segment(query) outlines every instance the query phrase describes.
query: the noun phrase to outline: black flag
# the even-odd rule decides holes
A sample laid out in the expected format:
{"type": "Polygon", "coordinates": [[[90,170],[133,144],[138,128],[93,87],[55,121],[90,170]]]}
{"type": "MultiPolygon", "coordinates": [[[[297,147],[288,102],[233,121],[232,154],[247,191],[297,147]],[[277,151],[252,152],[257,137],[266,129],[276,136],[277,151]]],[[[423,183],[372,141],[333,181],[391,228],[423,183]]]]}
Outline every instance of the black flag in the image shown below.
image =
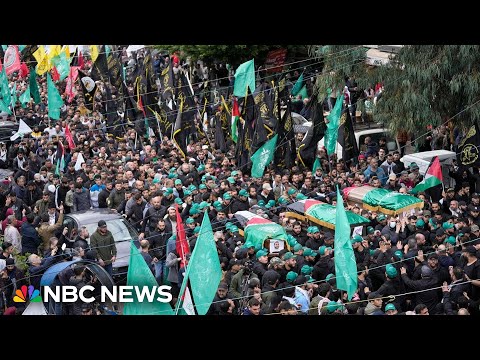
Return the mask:
{"type": "Polygon", "coordinates": [[[94,103],[95,99],[95,94],[97,90],[97,87],[95,82],[92,78],[88,76],[83,72],[79,70],[78,74],[83,92],[85,101],[85,105],[89,110],[93,110],[94,103]]]}
{"type": "Polygon", "coordinates": [[[178,149],[183,159],[186,160],[188,139],[189,137],[190,128],[192,124],[183,117],[183,103],[181,102],[178,109],[177,116],[174,127],[173,136],[172,140],[178,149]]]}
{"type": "Polygon", "coordinates": [[[92,78],[96,81],[101,81],[105,83],[110,82],[109,76],[108,65],[107,59],[105,51],[105,46],[102,46],[99,51],[99,54],[97,58],[92,67],[91,73],[90,74],[92,78]]]}
{"type": "Polygon", "coordinates": [[[291,116],[291,105],[287,88],[285,85],[285,79],[281,79],[275,88],[275,95],[273,113],[279,120],[277,130],[278,136],[277,147],[274,158],[274,163],[277,167],[282,168],[291,169],[294,165],[296,154],[296,150],[295,137],[293,125],[293,120],[291,116]],[[287,109],[282,114],[282,107],[287,109]]]}
{"type": "Polygon", "coordinates": [[[217,113],[214,118],[215,124],[215,148],[220,150],[222,153],[226,152],[226,146],[224,132],[222,128],[222,120],[219,113],[217,113]]]}
{"type": "Polygon", "coordinates": [[[472,125],[458,146],[457,157],[457,161],[460,168],[468,168],[474,166],[480,166],[479,147],[480,149],[480,133],[477,121],[474,125],[472,125]]]}
{"type": "Polygon", "coordinates": [[[353,159],[357,159],[359,152],[355,137],[352,120],[347,107],[343,113],[340,119],[340,125],[338,131],[338,143],[342,146],[343,150],[343,160],[346,161],[353,159]]]}
{"type": "MultiPolygon", "coordinates": [[[[297,153],[299,159],[302,164],[312,170],[313,165],[317,152],[318,141],[322,139],[325,133],[326,125],[324,121],[323,110],[322,104],[317,101],[313,100],[309,104],[311,107],[311,116],[312,126],[308,130],[298,149],[297,153]]],[[[316,99],[316,96],[312,96],[312,99],[316,99]]]]}
{"type": "Polygon", "coordinates": [[[173,66],[170,62],[163,70],[160,75],[161,92],[160,90],[160,92],[162,96],[162,99],[166,101],[167,102],[173,99],[173,95],[175,90],[174,81],[173,66]]]}

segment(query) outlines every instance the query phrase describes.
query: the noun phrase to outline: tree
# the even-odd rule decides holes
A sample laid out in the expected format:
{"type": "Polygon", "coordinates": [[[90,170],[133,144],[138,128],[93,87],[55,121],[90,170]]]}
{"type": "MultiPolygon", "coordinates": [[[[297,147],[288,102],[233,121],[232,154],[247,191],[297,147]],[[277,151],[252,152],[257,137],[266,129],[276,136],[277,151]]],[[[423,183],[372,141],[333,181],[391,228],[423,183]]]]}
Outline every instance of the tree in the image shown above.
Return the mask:
{"type": "Polygon", "coordinates": [[[366,49],[361,46],[350,45],[332,46],[322,46],[316,45],[309,48],[310,56],[323,60],[325,64],[323,72],[317,78],[318,101],[323,101],[329,88],[333,91],[342,89],[345,75],[354,76],[359,86],[363,88],[370,84],[384,82],[384,91],[374,110],[375,121],[384,123],[395,135],[400,129],[422,135],[430,124],[436,128],[454,116],[455,125],[465,129],[480,117],[480,108],[477,103],[480,99],[480,46],[472,45],[412,45],[404,46],[388,65],[372,68],[365,65],[366,49]]]}
{"type": "Polygon", "coordinates": [[[307,54],[307,45],[158,45],[157,48],[163,51],[170,53],[178,51],[185,57],[190,57],[194,61],[201,59],[202,60],[211,63],[216,60],[222,62],[229,63],[235,68],[242,63],[255,57],[255,62],[259,65],[263,63],[268,52],[275,49],[282,48],[287,48],[289,58],[298,53],[307,54]]]}

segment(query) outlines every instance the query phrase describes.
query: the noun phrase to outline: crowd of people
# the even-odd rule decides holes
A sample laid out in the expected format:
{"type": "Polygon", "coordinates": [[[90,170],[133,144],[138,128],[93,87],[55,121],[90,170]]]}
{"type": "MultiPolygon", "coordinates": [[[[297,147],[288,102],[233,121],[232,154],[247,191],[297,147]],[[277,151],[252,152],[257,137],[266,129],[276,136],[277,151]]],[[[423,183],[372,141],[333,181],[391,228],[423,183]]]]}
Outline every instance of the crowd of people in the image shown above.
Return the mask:
{"type": "MultiPolygon", "coordinates": [[[[478,260],[480,245],[480,178],[477,168],[450,170],[455,186],[443,189],[439,187],[416,195],[424,201],[423,209],[401,218],[363,209],[360,205],[346,204],[346,208],[369,219],[361,234],[351,238],[357,264],[358,288],[353,298],[349,300],[345,291],[337,289],[334,263],[335,245],[333,232],[286,216],[286,206],[300,199],[310,198],[336,205],[336,188],[367,185],[407,193],[423,179],[415,162],[406,168],[400,160],[400,152],[389,153],[383,138],[378,144],[367,137],[358,157],[349,161],[328,156],[323,148],[317,153],[321,166],[314,172],[298,163],[290,169],[266,168],[263,178],[250,177],[248,169],[238,167],[231,140],[225,152],[215,149],[206,138],[192,139],[183,159],[169,136],[150,135],[146,140],[133,125],[126,124],[124,137],[116,137],[108,131],[102,106],[88,112],[83,101],[81,87],[77,84],[77,96],[63,107],[60,121],[49,120],[46,84],[44,78],[38,78],[43,103],[36,105],[31,102],[24,109],[17,103],[14,116],[32,127],[33,132],[15,140],[3,139],[6,152],[4,166],[14,173],[2,181],[0,197],[0,217],[3,236],[0,257],[0,312],[19,313],[25,308],[12,300],[16,290],[29,283],[39,288],[41,274],[53,264],[74,257],[96,261],[111,274],[112,263],[116,262],[116,248],[104,221],[99,219],[97,232],[90,234],[84,228],[73,234],[63,225],[64,214],[91,209],[107,209],[122,215],[138,231],[140,251],[159,284],[171,284],[174,297],[172,307],[177,301],[185,270],[175,246],[177,225],[176,204],[181,214],[191,252],[195,247],[203,217],[210,217],[223,275],[208,314],[217,315],[307,314],[312,315],[478,314],[480,301],[480,264],[478,260]],[[261,245],[246,247],[242,230],[234,215],[245,209],[283,226],[288,235],[288,247],[272,255],[261,245]],[[61,141],[65,150],[64,167],[57,172],[57,148],[61,141]],[[70,148],[64,131],[67,124],[73,136],[76,148],[70,148]],[[75,169],[80,153],[85,158],[80,170],[75,169]]],[[[77,268],[66,281],[75,285],[88,283],[84,268],[77,268]]],[[[20,95],[27,84],[14,73],[9,79],[20,95]]],[[[78,305],[70,309],[71,314],[94,314],[94,307],[78,305]]],[[[443,127],[439,133],[446,138],[453,129],[443,127]]]]}

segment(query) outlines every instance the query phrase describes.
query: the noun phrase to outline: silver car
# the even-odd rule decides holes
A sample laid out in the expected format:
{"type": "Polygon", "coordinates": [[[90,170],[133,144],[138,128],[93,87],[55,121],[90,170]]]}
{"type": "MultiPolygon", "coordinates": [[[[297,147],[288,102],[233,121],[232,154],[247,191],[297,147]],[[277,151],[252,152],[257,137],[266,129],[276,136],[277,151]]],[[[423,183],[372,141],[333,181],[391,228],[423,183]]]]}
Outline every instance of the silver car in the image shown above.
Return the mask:
{"type": "Polygon", "coordinates": [[[114,238],[117,250],[117,255],[116,260],[113,264],[113,278],[116,283],[124,283],[126,280],[130,256],[130,241],[133,240],[136,246],[139,247],[138,237],[139,235],[130,223],[119,214],[111,211],[110,209],[96,209],[76,212],[65,215],[63,226],[68,228],[68,236],[71,240],[77,236],[81,227],[84,226],[88,229],[89,234],[92,235],[97,229],[98,220],[105,220],[108,229],[112,234],[114,238]]]}

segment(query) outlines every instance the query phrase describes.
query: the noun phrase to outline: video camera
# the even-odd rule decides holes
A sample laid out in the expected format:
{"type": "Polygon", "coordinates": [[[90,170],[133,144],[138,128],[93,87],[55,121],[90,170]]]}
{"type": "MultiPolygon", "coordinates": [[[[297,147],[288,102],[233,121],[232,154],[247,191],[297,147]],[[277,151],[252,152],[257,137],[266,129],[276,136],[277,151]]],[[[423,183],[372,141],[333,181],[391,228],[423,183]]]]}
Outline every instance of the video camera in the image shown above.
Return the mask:
{"type": "Polygon", "coordinates": [[[254,262],[250,260],[248,260],[244,262],[244,274],[248,275],[252,272],[254,264],[254,262]]]}

